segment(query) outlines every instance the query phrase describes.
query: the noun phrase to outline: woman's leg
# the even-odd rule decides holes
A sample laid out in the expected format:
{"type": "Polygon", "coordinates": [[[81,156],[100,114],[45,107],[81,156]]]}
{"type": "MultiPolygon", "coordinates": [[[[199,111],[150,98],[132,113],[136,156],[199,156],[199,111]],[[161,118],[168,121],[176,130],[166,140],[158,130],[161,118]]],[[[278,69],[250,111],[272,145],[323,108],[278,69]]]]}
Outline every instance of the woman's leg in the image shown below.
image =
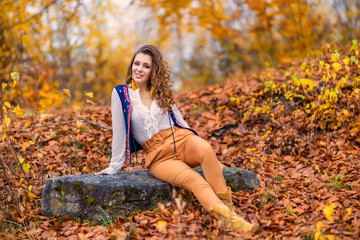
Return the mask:
{"type": "Polygon", "coordinates": [[[192,167],[201,166],[203,170],[206,179],[216,193],[222,193],[228,191],[222,171],[219,162],[213,149],[209,143],[200,137],[194,135],[190,135],[186,141],[184,152],[184,159],[185,163],[192,167]]]}
{"type": "Polygon", "coordinates": [[[155,177],[174,185],[178,187],[186,189],[194,193],[194,194],[200,203],[205,209],[206,211],[211,212],[214,206],[223,202],[217,197],[212,188],[209,184],[200,174],[195,171],[185,163],[180,160],[167,160],[158,163],[151,167],[150,170],[155,177]]]}
{"type": "Polygon", "coordinates": [[[166,142],[162,143],[156,151],[150,154],[156,155],[163,161],[157,161],[150,165],[150,170],[155,177],[181,188],[189,190],[195,195],[203,207],[216,218],[222,222],[226,227],[236,229],[245,232],[254,232],[259,228],[258,224],[251,224],[246,221],[228,208],[214,192],[225,192],[227,189],[221,169],[215,154],[210,145],[203,139],[191,135],[189,138],[180,138],[181,134],[177,131],[179,141],[175,142],[179,154],[177,160],[165,157],[175,152],[170,143],[166,142]],[[200,165],[202,166],[207,181],[198,173],[191,168],[200,165]]]}

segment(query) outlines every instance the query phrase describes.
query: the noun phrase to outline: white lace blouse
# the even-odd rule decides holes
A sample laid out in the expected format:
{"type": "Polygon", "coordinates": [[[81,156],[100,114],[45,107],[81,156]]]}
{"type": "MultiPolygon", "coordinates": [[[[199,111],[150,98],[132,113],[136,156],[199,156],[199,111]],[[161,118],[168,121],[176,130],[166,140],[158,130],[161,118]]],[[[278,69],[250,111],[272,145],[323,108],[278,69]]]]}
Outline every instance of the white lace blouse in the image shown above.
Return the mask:
{"type": "MultiPolygon", "coordinates": [[[[135,138],[141,145],[148,140],[155,134],[162,130],[169,129],[170,125],[168,113],[162,114],[163,110],[158,105],[155,99],[152,102],[150,109],[143,105],[140,96],[139,89],[135,90],[128,88],[129,95],[133,109],[131,113],[131,130],[135,138]]],[[[122,105],[116,89],[114,87],[111,100],[112,122],[113,133],[112,146],[112,155],[109,167],[105,169],[107,174],[114,174],[120,171],[125,162],[126,140],[126,130],[122,105]]],[[[178,124],[189,129],[189,126],[183,117],[179,109],[174,105],[172,108],[178,124]]],[[[170,116],[171,125],[175,125],[170,116]]]]}

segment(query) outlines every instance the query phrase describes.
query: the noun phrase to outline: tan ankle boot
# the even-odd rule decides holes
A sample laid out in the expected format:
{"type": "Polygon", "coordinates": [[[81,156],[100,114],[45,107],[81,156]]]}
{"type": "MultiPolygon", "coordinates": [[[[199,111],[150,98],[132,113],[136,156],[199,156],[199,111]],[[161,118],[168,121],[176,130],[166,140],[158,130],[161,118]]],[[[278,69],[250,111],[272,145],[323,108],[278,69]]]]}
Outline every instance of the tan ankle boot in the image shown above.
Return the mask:
{"type": "Polygon", "coordinates": [[[226,228],[230,228],[235,230],[239,230],[246,233],[253,233],[257,232],[259,228],[259,224],[257,223],[251,224],[238,215],[233,211],[230,210],[226,205],[221,203],[214,206],[212,213],[213,216],[220,221],[221,221],[226,228]]]}
{"type": "Polygon", "coordinates": [[[232,197],[232,192],[230,187],[228,185],[228,191],[224,193],[216,193],[216,195],[220,198],[218,199],[222,200],[225,205],[232,211],[236,212],[236,209],[234,205],[233,206],[232,197]]]}

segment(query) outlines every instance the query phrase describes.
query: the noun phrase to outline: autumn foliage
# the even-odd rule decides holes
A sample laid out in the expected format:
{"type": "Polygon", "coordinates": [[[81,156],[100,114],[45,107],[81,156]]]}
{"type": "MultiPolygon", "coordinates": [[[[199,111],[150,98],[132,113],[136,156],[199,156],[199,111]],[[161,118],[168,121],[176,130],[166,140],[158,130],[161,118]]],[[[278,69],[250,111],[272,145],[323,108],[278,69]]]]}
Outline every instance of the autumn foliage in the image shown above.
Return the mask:
{"type": "Polygon", "coordinates": [[[0,2],[0,84],[8,80],[8,73],[19,71],[22,75],[21,87],[9,89],[6,93],[8,102],[13,104],[20,103],[33,113],[44,113],[55,105],[61,106],[62,89],[69,89],[72,93],[71,104],[75,109],[79,109],[86,93],[92,91],[97,98],[96,103],[107,103],[112,87],[124,79],[127,65],[135,48],[141,44],[150,43],[158,45],[165,54],[172,69],[174,78],[182,83],[181,87],[186,89],[196,86],[218,83],[228,76],[288,62],[293,58],[319,54],[319,49],[335,38],[343,44],[360,37],[360,3],[356,0],[335,0],[323,1],[301,0],[215,0],[201,1],[193,0],[175,1],[141,0],[131,1],[126,10],[120,10],[117,5],[117,1],[51,0],[5,0],[0,2]],[[117,27],[107,27],[109,17],[126,15],[126,11],[134,11],[144,16],[136,25],[135,29],[127,28],[128,24],[117,19],[117,27]]]}
{"type": "MultiPolygon", "coordinates": [[[[236,79],[229,79],[224,83],[181,93],[176,96],[177,103],[189,125],[212,144],[222,164],[226,166],[239,167],[256,172],[261,182],[261,187],[251,192],[241,191],[234,194],[234,204],[240,211],[242,216],[250,221],[258,221],[261,226],[260,232],[253,236],[232,232],[218,226],[216,221],[203,210],[192,194],[182,191],[175,194],[172,201],[155,209],[142,212],[128,218],[99,219],[100,225],[66,217],[46,218],[40,214],[41,191],[47,178],[64,175],[96,172],[108,165],[111,154],[111,114],[109,106],[86,107],[80,111],[55,112],[33,117],[22,117],[21,109],[4,100],[1,151],[1,236],[5,238],[47,238],[54,237],[86,239],[90,238],[105,239],[114,238],[123,239],[127,237],[141,239],[154,237],[167,239],[176,238],[234,238],[241,237],[259,239],[286,238],[319,239],[355,239],[360,237],[359,169],[360,153],[360,114],[359,98],[360,84],[359,43],[355,40],[344,47],[335,41],[327,46],[323,55],[318,58],[306,58],[248,74],[236,79]]],[[[21,80],[21,75],[14,73],[2,90],[19,87],[14,82],[21,80]]],[[[124,171],[143,168],[143,156],[140,162],[133,166],[125,166],[124,171]]],[[[63,98],[71,97],[71,91],[63,89],[63,98]]],[[[89,92],[86,98],[90,99],[94,96],[89,92]]]]}
{"type": "Polygon", "coordinates": [[[335,0],[323,1],[301,0],[217,0],[201,1],[191,0],[179,1],[139,0],[143,5],[152,9],[148,22],[154,19],[158,25],[158,37],[157,42],[161,44],[176,39],[175,50],[185,53],[190,49],[194,54],[183,58],[175,63],[182,66],[185,70],[177,74],[186,82],[182,85],[186,88],[196,85],[200,86],[209,83],[214,83],[234,73],[242,73],[247,71],[270,66],[274,67],[281,63],[285,63],[296,57],[313,56],[319,54],[319,50],[325,44],[335,39],[343,43],[359,38],[360,10],[360,2],[355,0],[341,1],[335,0]]]}
{"type": "MultiPolygon", "coordinates": [[[[117,10],[115,1],[52,0],[0,1],[0,143],[0,237],[8,239],[68,238],[73,239],[178,238],[191,239],[195,238],[222,239],[234,238],[273,239],[293,238],[308,239],[360,239],[360,173],[360,81],[359,46],[360,2],[355,0],[312,1],[308,0],[222,0],[198,1],[194,0],[174,1],[144,0],[131,1],[128,10],[136,7],[151,12],[141,21],[146,32],[130,31],[123,25],[111,37],[106,30],[107,16],[120,14],[117,10]],[[108,166],[111,155],[111,115],[109,103],[112,88],[122,82],[133,50],[142,43],[139,39],[160,46],[169,62],[174,79],[181,80],[183,89],[209,85],[205,87],[181,92],[176,95],[177,103],[189,125],[212,144],[222,165],[244,168],[256,172],[262,187],[251,192],[242,191],[234,194],[234,203],[246,220],[260,222],[260,232],[253,236],[232,232],[223,228],[203,210],[192,194],[179,190],[174,196],[171,202],[126,218],[102,219],[97,223],[63,217],[47,218],[40,214],[42,192],[46,179],[58,176],[96,172],[108,166]]],[[[141,153],[140,162],[132,166],[125,166],[124,171],[144,168],[141,153]]]]}

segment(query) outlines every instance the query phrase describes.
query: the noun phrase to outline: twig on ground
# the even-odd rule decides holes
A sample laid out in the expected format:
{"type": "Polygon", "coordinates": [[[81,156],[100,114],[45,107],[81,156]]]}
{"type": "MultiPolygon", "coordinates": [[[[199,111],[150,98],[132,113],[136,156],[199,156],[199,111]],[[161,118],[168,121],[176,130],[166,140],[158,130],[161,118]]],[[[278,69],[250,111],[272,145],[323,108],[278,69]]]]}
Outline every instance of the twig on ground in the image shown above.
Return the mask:
{"type": "Polygon", "coordinates": [[[282,124],[275,120],[276,119],[270,118],[271,121],[276,124],[281,128],[283,128],[282,124]]]}
{"type": "Polygon", "coordinates": [[[79,122],[84,122],[88,123],[92,125],[98,126],[102,128],[104,128],[108,130],[112,130],[112,128],[101,124],[102,123],[98,123],[94,122],[85,119],[83,120],[76,120],[66,121],[54,123],[52,123],[41,125],[30,126],[26,128],[13,130],[7,131],[10,132],[21,132],[31,130],[38,128],[46,127],[51,126],[55,126],[69,124],[79,122]]]}

